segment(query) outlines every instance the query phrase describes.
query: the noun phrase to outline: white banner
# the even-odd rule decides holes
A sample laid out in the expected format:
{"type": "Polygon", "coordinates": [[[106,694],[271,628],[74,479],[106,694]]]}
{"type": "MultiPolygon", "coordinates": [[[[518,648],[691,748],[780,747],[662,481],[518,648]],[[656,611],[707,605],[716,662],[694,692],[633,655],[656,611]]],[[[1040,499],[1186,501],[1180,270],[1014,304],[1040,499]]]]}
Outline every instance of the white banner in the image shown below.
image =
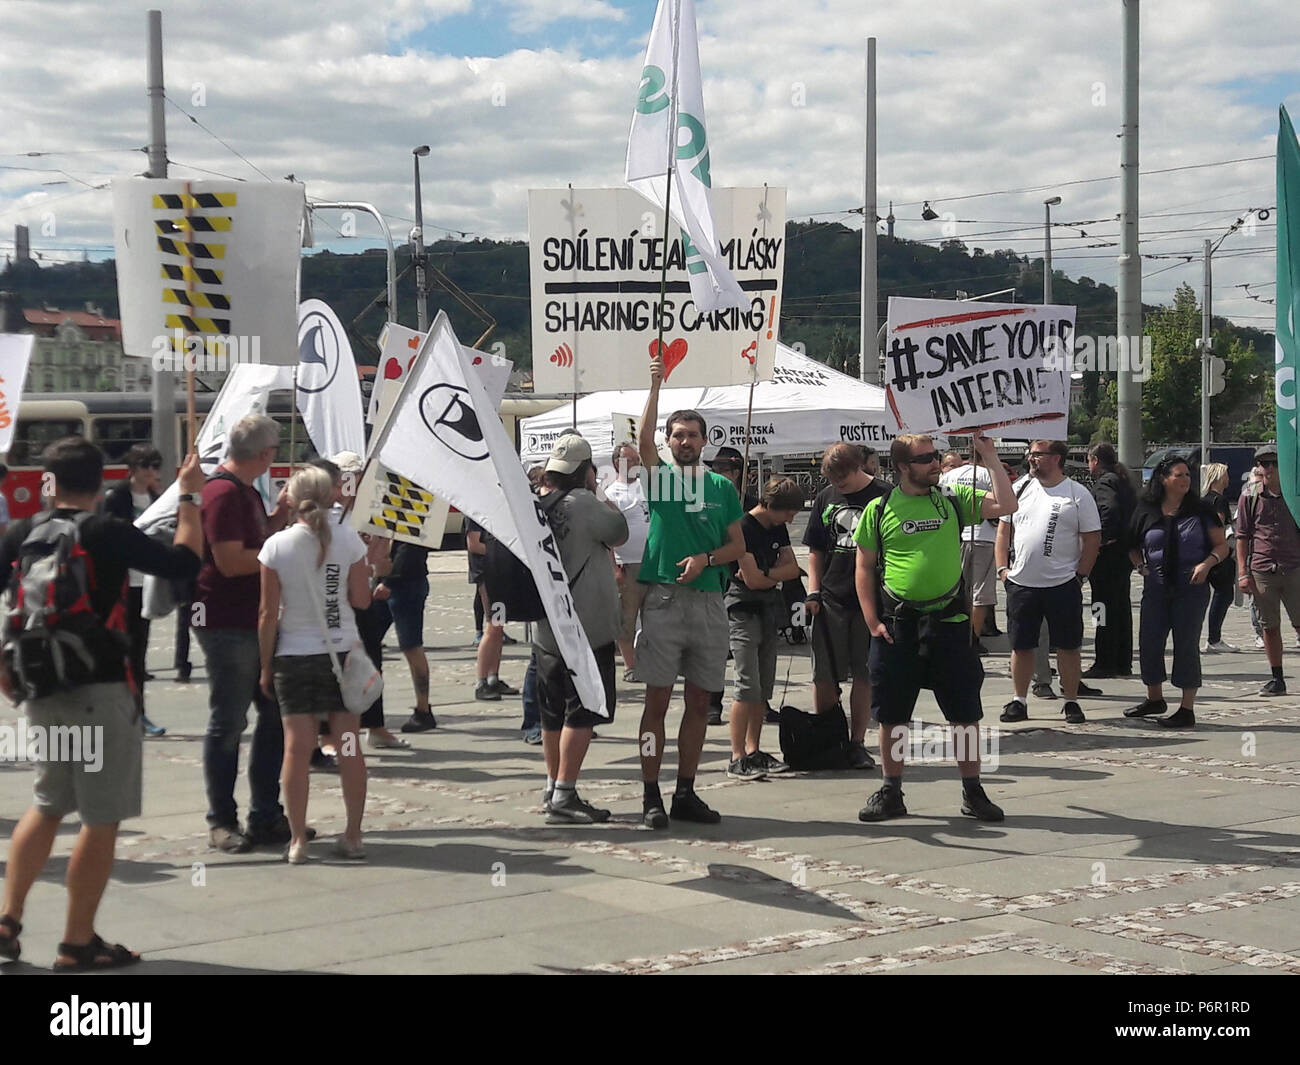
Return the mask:
{"type": "Polygon", "coordinates": [[[404,385],[374,455],[390,469],[435,491],[485,528],[521,559],[534,575],[558,648],[570,671],[583,707],[609,718],[600,677],[588,639],[578,619],[556,542],[540,504],[533,494],[510,441],[466,349],[459,345],[444,312],[439,312],[404,385]]]}
{"type": "Polygon", "coordinates": [[[301,303],[299,310],[297,386],[296,404],[317,453],[327,458],[344,450],[363,456],[366,446],[360,384],[352,349],[343,326],[328,305],[317,299],[301,303]]]}
{"type": "Polygon", "coordinates": [[[901,431],[916,433],[942,432],[954,434],[1068,417],[1071,357],[1074,346],[1076,308],[1071,306],[1009,305],[889,297],[884,380],[888,404],[901,431]]]}
{"type": "MultiPolygon", "coordinates": [[[[379,414],[382,397],[387,393],[396,394],[414,360],[425,334],[390,322],[386,324],[379,337],[381,357],[371,395],[367,421],[372,425],[383,421],[379,414]]],[[[465,348],[467,356],[479,372],[489,393],[498,409],[514,366],[512,362],[504,357],[476,349],[465,348]]]]}
{"type": "MultiPolygon", "coordinates": [[[[627,189],[554,189],[529,192],[529,248],[534,384],[536,392],[581,393],[647,387],[649,357],[658,348],[658,308],[663,257],[662,214],[627,189]]],[[[771,378],[780,318],[785,239],[785,190],[781,188],[740,188],[713,190],[721,252],[748,298],[744,307],[703,312],[690,289],[685,242],[671,229],[664,314],[665,371],[668,388],[736,384],[771,378]]]]}
{"type": "Polygon", "coordinates": [[[29,334],[0,334],[0,453],[7,453],[12,443],[22,394],[34,345],[35,337],[29,334]]]}
{"type": "Polygon", "coordinates": [[[223,371],[238,363],[291,365],[297,360],[297,296],[305,186],[297,183],[216,180],[188,181],[129,178],[112,182],[117,276],[125,355],[152,358],[156,369],[223,371]]]}
{"type": "Polygon", "coordinates": [[[694,304],[702,311],[747,307],[749,302],[720,252],[710,203],[711,165],[703,100],[693,0],[660,0],[651,32],[629,136],[626,169],[626,183],[662,211],[667,200],[671,216],[690,238],[684,257],[694,304]],[[668,171],[672,170],[672,189],[668,195],[668,171]]]}

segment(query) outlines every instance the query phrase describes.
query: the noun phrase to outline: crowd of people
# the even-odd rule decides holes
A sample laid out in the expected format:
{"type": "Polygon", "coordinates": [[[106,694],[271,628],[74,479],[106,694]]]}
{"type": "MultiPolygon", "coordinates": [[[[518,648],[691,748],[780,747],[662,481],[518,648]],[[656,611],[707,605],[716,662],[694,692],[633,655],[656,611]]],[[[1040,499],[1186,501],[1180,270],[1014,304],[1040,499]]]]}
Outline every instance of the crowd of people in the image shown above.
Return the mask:
{"type": "MultiPolygon", "coordinates": [[[[1284,694],[1280,606],[1300,630],[1300,532],[1279,492],[1276,448],[1260,448],[1255,473],[1232,512],[1222,465],[1207,465],[1197,486],[1187,460],[1162,461],[1139,497],[1110,444],[1090,449],[1091,487],[1069,478],[1063,442],[1032,441],[1020,478],[981,433],[972,438],[977,463],[940,452],[926,435],[900,435],[889,447],[892,482],[880,476],[874,454],[844,442],[827,447],[806,530],[807,572],[797,562],[788,528],[807,503],[800,484],[778,474],[747,499],[730,449],[705,464],[706,419],[696,410],[675,410],[662,419],[666,456],[655,441],[663,366],[655,359],[638,441],[617,449],[614,480],[600,484],[590,442],[570,431],[531,478],[555,540],[604,691],[605,710],[585,705],[548,622],[536,620],[522,693],[500,679],[505,617],[486,590],[491,534],[470,522],[466,541],[480,620],[475,700],[523,694],[524,738],[543,747],[547,823],[600,824],[612,815],[579,795],[580,774],[596,728],[614,715],[618,658],[624,682],[645,686],[636,739],[646,828],[722,821],[695,788],[707,728],[733,671],[728,776],[750,782],[791,768],[761,745],[774,694],[780,632],[792,625],[790,587],[802,589],[793,609],[810,629],[814,714],[848,727],[848,768],[874,770],[867,734],[876,722],[882,783],[857,814],[864,823],[904,816],[905,734],[922,687],[930,690],[957,739],[962,814],[997,823],[1005,814],[982,789],[979,730],[986,636],[997,631],[997,584],[1003,584],[1013,691],[1000,720],[1026,721],[1030,699],[1055,699],[1047,654],[1054,651],[1065,722],[1086,722],[1078,699],[1100,693],[1083,680],[1133,675],[1130,572],[1142,576],[1136,655],[1147,697],[1124,713],[1172,728],[1194,727],[1201,654],[1234,652],[1221,633],[1235,583],[1251,598],[1272,673],[1261,694],[1284,694]],[[676,739],[676,776],[668,802],[660,789],[672,695],[680,680],[684,695],[676,739]],[[1095,660],[1086,671],[1081,660],[1088,612],[1096,623],[1095,660]],[[1162,692],[1168,681],[1181,695],[1172,714],[1162,692]]],[[[158,494],[160,458],[146,446],[129,456],[130,476],[100,501],[103,455],[79,437],[56,442],[44,456],[55,494],[43,514],[11,524],[0,542],[0,570],[8,576],[3,686],[35,724],[103,727],[112,771],[96,775],[69,761],[39,765],[33,804],[14,829],[0,914],[0,960],[18,957],[23,905],[65,815],[82,818],[68,873],[68,917],[57,968],[103,968],[134,963],[139,955],[99,938],[93,920],[111,869],[118,825],[141,810],[142,735],[162,732],[143,713],[147,627],[140,599],[145,574],[171,583],[204,656],[209,698],[203,758],[209,845],[228,854],[277,846],[292,865],[308,862],[315,833],[307,823],[310,769],[324,758],[340,775],[347,821],[332,853],[361,861],[367,773],[360,732],[373,749],[410,746],[385,726],[382,696],[358,704],[343,664],[381,670],[384,634],[392,626],[413,680],[415,705],[401,733],[435,730],[422,628],[429,591],[425,547],[358,535],[348,523],[344,477],[360,472],[361,457],[346,453],[298,469],[270,513],[255,483],[270,469],[280,437],[272,419],[252,414],[231,428],[228,458],[207,478],[192,455],[181,469],[174,541],[161,544],[131,524],[158,494]],[[13,627],[52,550],[64,575],[82,561],[89,670],[56,654],[55,684],[13,627]],[[242,822],[236,798],[240,741],[255,713],[248,768],[250,802],[242,822]]]]}

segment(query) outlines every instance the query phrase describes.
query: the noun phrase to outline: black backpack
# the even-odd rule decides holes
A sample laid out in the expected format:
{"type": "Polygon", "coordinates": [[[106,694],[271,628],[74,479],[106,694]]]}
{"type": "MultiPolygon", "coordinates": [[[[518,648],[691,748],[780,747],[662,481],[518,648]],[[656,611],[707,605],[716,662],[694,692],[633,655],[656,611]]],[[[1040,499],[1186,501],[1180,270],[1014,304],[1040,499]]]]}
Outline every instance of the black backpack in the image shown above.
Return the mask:
{"type": "Polygon", "coordinates": [[[125,579],[122,596],[105,622],[94,611],[91,595],[97,588],[92,561],[81,542],[82,527],[90,512],[64,517],[48,512],[35,517],[14,561],[3,614],[3,656],[17,693],[23,699],[39,698],[94,682],[97,665],[126,655],[125,579]]]}
{"type": "Polygon", "coordinates": [[[486,549],[483,577],[489,601],[495,609],[497,603],[505,609],[505,621],[524,622],[536,622],[545,617],[545,611],[532,573],[527,566],[496,538],[485,532],[482,535],[486,549]]]}

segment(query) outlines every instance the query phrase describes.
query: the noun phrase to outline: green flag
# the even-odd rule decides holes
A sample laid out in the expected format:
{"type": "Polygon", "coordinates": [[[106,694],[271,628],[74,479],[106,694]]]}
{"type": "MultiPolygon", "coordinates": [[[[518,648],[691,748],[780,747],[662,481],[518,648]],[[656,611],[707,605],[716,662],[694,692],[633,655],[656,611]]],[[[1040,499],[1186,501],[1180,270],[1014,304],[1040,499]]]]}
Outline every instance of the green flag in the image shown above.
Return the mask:
{"type": "Polygon", "coordinates": [[[1276,187],[1278,219],[1276,243],[1277,265],[1275,379],[1276,428],[1279,458],[1279,472],[1283,495],[1293,515],[1300,521],[1300,439],[1297,434],[1297,371],[1300,367],[1300,343],[1297,338],[1297,325],[1300,321],[1300,148],[1290,119],[1284,106],[1280,110],[1276,157],[1276,187]]]}

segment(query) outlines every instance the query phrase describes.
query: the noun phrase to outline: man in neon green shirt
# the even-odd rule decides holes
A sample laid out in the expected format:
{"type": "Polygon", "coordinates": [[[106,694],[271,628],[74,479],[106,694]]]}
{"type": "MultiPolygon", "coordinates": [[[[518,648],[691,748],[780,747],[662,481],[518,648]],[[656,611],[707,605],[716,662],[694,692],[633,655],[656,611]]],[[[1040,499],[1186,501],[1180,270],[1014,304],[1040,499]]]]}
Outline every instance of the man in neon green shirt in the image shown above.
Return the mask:
{"type": "Polygon", "coordinates": [[[642,630],[637,649],[637,673],[647,686],[638,742],[644,789],[643,823],[657,830],[669,826],[658,783],[665,740],[665,718],[677,676],[685,681],[685,711],[678,735],[678,777],[671,808],[672,819],[710,824],[722,819],[697,796],[693,785],[706,732],[710,692],[724,689],[730,635],[722,594],[730,575],[729,564],[745,554],[740,501],[731,482],[701,465],[706,429],[704,420],[696,411],[675,411],[666,418],[665,431],[674,461],[671,465],[661,461],[654,439],[663,369],[661,358],[653,358],[650,367],[651,383],[638,439],[651,521],[638,579],[648,586],[642,609],[642,630]]]}
{"type": "Polygon", "coordinates": [[[1004,812],[990,801],[981,787],[978,727],[983,669],[974,647],[966,610],[960,548],[960,528],[1017,511],[1017,501],[991,440],[977,432],[974,438],[977,453],[992,475],[992,495],[962,484],[939,490],[940,456],[929,436],[901,435],[891,444],[891,458],[900,475],[899,487],[868,504],[853,536],[858,545],[856,585],[867,626],[873,636],[870,657],[873,714],[879,723],[883,784],[858,814],[861,821],[876,821],[906,815],[901,785],[908,730],[920,687],[931,687],[942,713],[952,725],[963,790],[961,813],[988,821],[1002,821],[1004,812]],[[883,556],[882,587],[878,589],[877,556],[883,556]]]}

